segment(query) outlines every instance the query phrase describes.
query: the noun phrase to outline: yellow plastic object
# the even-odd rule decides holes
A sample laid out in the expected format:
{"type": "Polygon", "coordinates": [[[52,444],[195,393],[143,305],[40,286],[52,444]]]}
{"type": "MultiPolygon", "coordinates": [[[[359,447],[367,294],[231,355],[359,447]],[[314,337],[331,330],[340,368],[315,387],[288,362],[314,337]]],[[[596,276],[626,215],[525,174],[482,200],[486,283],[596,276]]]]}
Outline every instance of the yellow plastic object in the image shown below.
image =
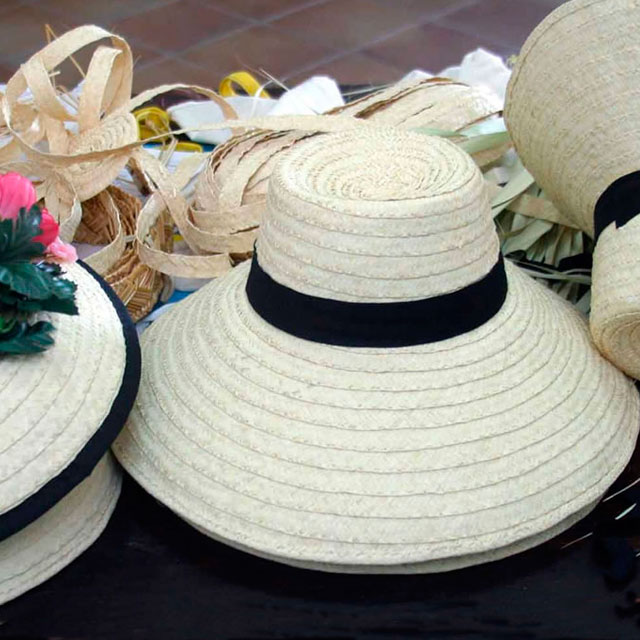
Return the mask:
{"type": "Polygon", "coordinates": [[[247,95],[252,96],[257,95],[262,98],[270,98],[269,94],[265,89],[261,89],[261,85],[251,73],[244,71],[238,71],[228,75],[220,82],[218,90],[220,95],[224,97],[228,97],[238,95],[235,90],[235,86],[239,86],[247,95]]]}
{"type": "MultiPolygon", "coordinates": [[[[167,134],[167,138],[171,132],[169,113],[157,107],[146,107],[135,110],[133,114],[138,124],[140,140],[144,140],[162,134],[167,134]]],[[[162,138],[158,140],[164,140],[166,138],[162,138]]]]}
{"type": "Polygon", "coordinates": [[[202,153],[204,151],[202,146],[197,143],[186,141],[179,141],[174,149],[177,151],[181,151],[202,153]]]}

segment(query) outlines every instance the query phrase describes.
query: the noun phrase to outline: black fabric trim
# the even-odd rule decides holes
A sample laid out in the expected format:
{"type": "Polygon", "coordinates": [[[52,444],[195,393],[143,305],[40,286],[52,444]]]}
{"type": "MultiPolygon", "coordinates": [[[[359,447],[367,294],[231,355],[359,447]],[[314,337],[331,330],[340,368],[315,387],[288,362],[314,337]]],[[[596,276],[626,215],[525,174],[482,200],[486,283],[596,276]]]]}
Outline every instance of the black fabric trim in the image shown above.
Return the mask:
{"type": "Polygon", "coordinates": [[[123,304],[109,285],[92,269],[84,263],[78,262],[81,266],[95,278],[113,305],[121,322],[126,350],[126,361],[122,384],[107,417],[76,457],[60,474],[50,480],[34,494],[12,509],[0,515],[0,541],[19,531],[42,515],[69,493],[72,489],[89,476],[121,430],[133,405],[139,385],[141,368],[141,353],[135,326],[123,304]]]}
{"type": "Polygon", "coordinates": [[[640,213],[640,170],[626,175],[614,181],[602,194],[596,204],[594,212],[594,237],[596,241],[602,231],[614,221],[619,229],[640,213]]]}
{"type": "Polygon", "coordinates": [[[399,347],[436,342],[463,334],[484,324],[500,310],[506,297],[508,286],[502,256],[484,278],[458,291],[422,300],[393,303],[367,303],[347,302],[306,295],[288,288],[272,279],[260,266],[255,251],[246,287],[246,294],[253,309],[269,324],[293,336],[319,343],[352,347],[399,347]]]}

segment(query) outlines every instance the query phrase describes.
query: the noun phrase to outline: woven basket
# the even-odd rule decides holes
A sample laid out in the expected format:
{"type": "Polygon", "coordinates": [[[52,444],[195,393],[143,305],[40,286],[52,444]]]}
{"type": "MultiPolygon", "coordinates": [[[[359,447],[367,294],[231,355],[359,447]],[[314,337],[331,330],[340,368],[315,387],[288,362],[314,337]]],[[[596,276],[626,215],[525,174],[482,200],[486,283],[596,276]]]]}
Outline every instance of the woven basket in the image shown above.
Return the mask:
{"type": "MultiPolygon", "coordinates": [[[[124,236],[125,247],[121,254],[107,270],[104,277],[125,304],[132,318],[137,321],[149,313],[158,300],[160,294],[166,284],[164,276],[141,262],[137,254],[133,241],[138,217],[142,204],[137,198],[112,185],[99,194],[82,203],[82,220],[76,232],[75,241],[97,245],[107,245],[113,242],[119,232],[110,211],[110,205],[115,206],[124,236]]],[[[169,251],[172,247],[172,233],[164,218],[160,217],[156,222],[151,232],[152,240],[155,245],[169,251]]]]}

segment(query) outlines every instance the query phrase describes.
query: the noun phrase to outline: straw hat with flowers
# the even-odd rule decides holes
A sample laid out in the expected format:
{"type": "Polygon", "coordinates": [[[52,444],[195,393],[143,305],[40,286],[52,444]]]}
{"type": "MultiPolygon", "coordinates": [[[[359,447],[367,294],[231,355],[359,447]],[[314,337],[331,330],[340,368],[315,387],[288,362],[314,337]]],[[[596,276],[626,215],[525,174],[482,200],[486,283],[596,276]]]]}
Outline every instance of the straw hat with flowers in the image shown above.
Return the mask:
{"type": "Polygon", "coordinates": [[[124,424],[137,390],[139,379],[139,350],[134,326],[118,297],[90,268],[75,262],[75,250],[60,239],[58,225],[50,214],[36,205],[36,192],[29,181],[16,173],[0,176],[0,603],[15,597],[58,572],[93,542],[106,525],[119,494],[120,474],[110,457],[109,446],[124,424]]]}

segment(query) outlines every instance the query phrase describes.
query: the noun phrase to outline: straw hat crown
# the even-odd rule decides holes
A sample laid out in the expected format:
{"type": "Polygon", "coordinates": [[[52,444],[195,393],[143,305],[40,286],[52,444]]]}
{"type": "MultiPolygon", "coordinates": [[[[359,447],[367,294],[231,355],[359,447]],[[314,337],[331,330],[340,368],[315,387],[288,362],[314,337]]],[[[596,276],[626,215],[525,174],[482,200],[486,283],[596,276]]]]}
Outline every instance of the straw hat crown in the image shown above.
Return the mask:
{"type": "Polygon", "coordinates": [[[481,174],[472,159],[446,140],[415,134],[383,131],[368,133],[365,141],[348,133],[312,139],[292,149],[272,173],[264,220],[256,243],[260,266],[277,282],[300,293],[337,300],[359,302],[397,302],[428,298],[455,291],[479,280],[488,273],[496,262],[499,250],[481,174]]]}

